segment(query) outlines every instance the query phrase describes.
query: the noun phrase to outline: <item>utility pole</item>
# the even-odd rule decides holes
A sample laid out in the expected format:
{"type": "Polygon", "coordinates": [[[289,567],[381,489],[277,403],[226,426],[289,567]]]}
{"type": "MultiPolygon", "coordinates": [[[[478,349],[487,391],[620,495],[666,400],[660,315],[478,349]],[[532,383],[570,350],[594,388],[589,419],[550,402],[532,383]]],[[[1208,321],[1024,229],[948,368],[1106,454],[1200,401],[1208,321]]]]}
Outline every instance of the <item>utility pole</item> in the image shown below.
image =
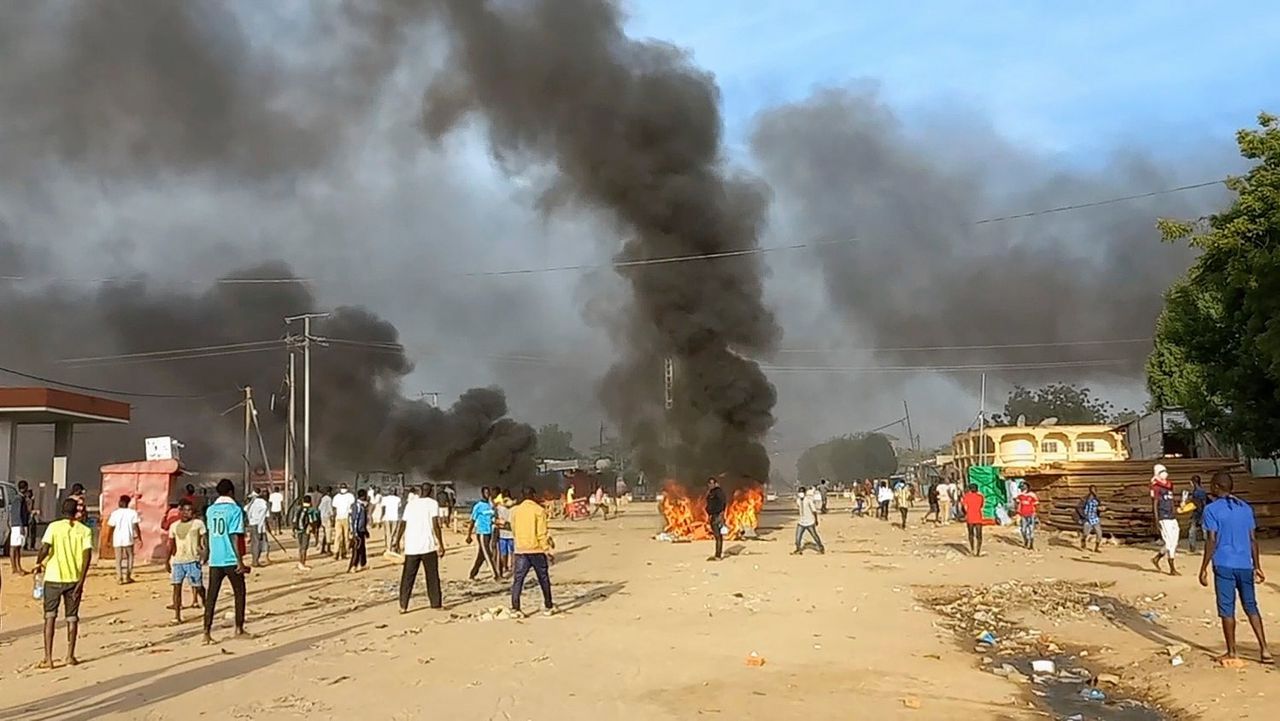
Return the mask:
{"type": "Polygon", "coordinates": [[[287,345],[287,351],[289,355],[287,383],[288,391],[288,418],[285,436],[285,450],[284,473],[286,488],[286,496],[291,498],[303,494],[297,493],[296,462],[296,381],[295,362],[296,356],[292,345],[287,345]]]}
{"type": "Polygon", "coordinates": [[[907,401],[904,399],[903,403],[904,407],[905,420],[908,433],[908,440],[912,450],[918,450],[916,443],[916,438],[913,432],[907,401]]]}
{"type": "Polygon", "coordinates": [[[251,442],[251,431],[253,422],[252,387],[247,385],[243,388],[244,396],[244,448],[243,482],[242,489],[247,493],[251,472],[250,464],[251,442]]]}
{"type": "Polygon", "coordinates": [[[985,431],[985,403],[986,375],[984,372],[981,377],[980,405],[979,422],[979,465],[985,465],[985,450],[986,446],[985,431]]]}
{"type": "Polygon", "coordinates": [[[328,317],[329,313],[306,313],[284,318],[285,323],[290,324],[301,319],[303,323],[303,333],[301,341],[303,352],[304,395],[303,426],[303,477],[302,488],[304,493],[308,489],[311,478],[311,468],[310,464],[311,456],[311,344],[317,340],[311,333],[311,319],[328,317]]]}

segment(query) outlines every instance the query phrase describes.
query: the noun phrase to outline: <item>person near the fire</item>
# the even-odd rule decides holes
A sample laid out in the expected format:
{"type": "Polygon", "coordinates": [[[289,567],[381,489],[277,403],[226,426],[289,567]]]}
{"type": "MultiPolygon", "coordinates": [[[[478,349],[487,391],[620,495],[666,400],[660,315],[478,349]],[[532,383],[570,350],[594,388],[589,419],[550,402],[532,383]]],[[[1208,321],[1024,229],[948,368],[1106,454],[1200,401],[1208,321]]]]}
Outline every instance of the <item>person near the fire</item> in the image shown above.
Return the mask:
{"type": "Polygon", "coordinates": [[[19,479],[17,498],[8,508],[10,526],[9,543],[9,552],[12,573],[17,576],[24,576],[27,572],[22,568],[21,561],[22,551],[27,541],[26,537],[31,516],[31,507],[28,502],[28,481],[19,479]]]}
{"type": "Polygon", "coordinates": [[[713,561],[720,561],[723,557],[723,535],[724,515],[727,505],[724,491],[720,486],[718,479],[714,476],[707,479],[708,489],[705,502],[705,507],[715,544],[714,553],[708,560],[713,561]]]}
{"type": "Polygon", "coordinates": [[[83,501],[69,496],[61,503],[62,518],[52,523],[46,528],[34,570],[37,575],[43,572],[44,658],[37,668],[53,668],[52,654],[59,604],[63,604],[68,630],[67,666],[79,664],[75,654],[79,620],[79,613],[85,582],[92,557],[94,542],[92,531],[80,518],[83,501]]]}
{"type": "Polygon", "coordinates": [[[351,554],[347,572],[361,572],[367,570],[367,540],[369,536],[370,507],[367,489],[358,489],[356,502],[351,508],[349,519],[349,524],[351,535],[351,554]]]}
{"type": "Polygon", "coordinates": [[[513,571],[515,540],[511,527],[511,510],[515,502],[509,489],[503,489],[500,494],[503,499],[500,503],[495,503],[497,535],[497,556],[499,576],[504,578],[513,571]]]}
{"type": "Polygon", "coordinates": [[[311,571],[307,563],[311,539],[317,528],[321,523],[320,510],[312,505],[311,496],[308,494],[303,496],[300,503],[293,512],[292,524],[298,547],[297,570],[302,571],[311,571]]]}
{"type": "Polygon", "coordinates": [[[820,555],[825,553],[825,548],[817,530],[820,507],[820,492],[815,489],[806,490],[804,487],[800,487],[797,503],[799,512],[795,536],[795,548],[792,555],[802,555],[804,545],[804,535],[811,535],[820,555]]]}
{"type": "Polygon", "coordinates": [[[1209,501],[1209,492],[1204,488],[1200,475],[1193,475],[1191,479],[1192,489],[1187,497],[1194,507],[1191,511],[1187,538],[1190,552],[1195,553],[1197,549],[1196,544],[1197,537],[1204,538],[1203,519],[1203,512],[1209,501]]]}
{"type": "Polygon", "coordinates": [[[1164,465],[1155,463],[1151,485],[1152,509],[1156,527],[1162,541],[1162,547],[1152,559],[1152,563],[1159,572],[1161,559],[1167,559],[1170,575],[1179,575],[1174,563],[1180,534],[1180,527],[1176,515],[1176,504],[1173,484],[1164,465]]]}
{"type": "Polygon", "coordinates": [[[1102,541],[1101,520],[1101,505],[1094,486],[1089,486],[1087,495],[1082,500],[1077,509],[1077,515],[1082,527],[1080,550],[1085,550],[1088,538],[1092,535],[1095,539],[1094,548],[1095,553],[1099,552],[1102,541]]]}
{"type": "Polygon", "coordinates": [[[1021,492],[1015,499],[1020,531],[1026,549],[1034,550],[1035,531],[1038,522],[1037,515],[1037,510],[1040,498],[1028,486],[1024,480],[1019,487],[1021,492]]]}
{"type": "Polygon", "coordinates": [[[1199,577],[1200,585],[1209,586],[1209,569],[1211,563],[1218,611],[1222,623],[1226,652],[1219,661],[1237,659],[1235,608],[1237,594],[1259,644],[1261,663],[1273,664],[1274,660],[1268,649],[1262,620],[1256,600],[1255,583],[1265,583],[1255,531],[1255,513],[1249,504],[1233,495],[1234,485],[1230,473],[1218,472],[1212,478],[1214,501],[1206,505],[1203,516],[1206,540],[1199,577]]]}
{"type": "Polygon", "coordinates": [[[521,601],[525,580],[530,569],[535,573],[543,596],[545,616],[555,613],[548,566],[553,559],[553,544],[550,537],[547,511],[536,499],[536,491],[531,487],[524,487],[523,501],[514,508],[511,515],[512,530],[515,538],[515,562],[511,595],[511,607],[517,614],[522,613],[521,601]]]}
{"type": "Polygon", "coordinates": [[[968,541],[971,553],[974,557],[980,557],[982,550],[984,517],[983,512],[985,504],[985,498],[975,482],[968,485],[968,491],[961,497],[961,505],[964,511],[968,535],[968,541]]]}
{"type": "Polygon", "coordinates": [[[469,544],[475,539],[478,550],[469,575],[470,580],[475,581],[483,567],[488,564],[495,580],[501,578],[495,555],[496,549],[494,527],[496,512],[491,501],[491,489],[483,486],[480,490],[481,499],[472,506],[465,542],[469,544]]]}

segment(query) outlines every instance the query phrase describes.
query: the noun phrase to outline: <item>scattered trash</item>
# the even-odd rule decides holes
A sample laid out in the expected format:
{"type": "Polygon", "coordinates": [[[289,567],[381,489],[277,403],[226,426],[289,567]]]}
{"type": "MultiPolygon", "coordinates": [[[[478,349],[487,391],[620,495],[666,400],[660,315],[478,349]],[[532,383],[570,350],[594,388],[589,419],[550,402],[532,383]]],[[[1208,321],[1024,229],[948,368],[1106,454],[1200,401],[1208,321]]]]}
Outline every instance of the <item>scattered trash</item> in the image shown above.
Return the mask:
{"type": "Polygon", "coordinates": [[[1107,696],[1103,691],[1094,687],[1085,687],[1080,690],[1080,695],[1083,699],[1100,702],[1106,700],[1107,696]]]}
{"type": "Polygon", "coordinates": [[[1189,650],[1189,645],[1178,643],[1180,644],[1173,644],[1166,646],[1166,651],[1169,657],[1172,658],[1177,657],[1189,650]]]}
{"type": "Polygon", "coordinates": [[[978,634],[977,640],[982,643],[992,646],[996,645],[997,641],[997,637],[990,631],[985,631],[979,635],[978,634]]]}
{"type": "Polygon", "coordinates": [[[902,702],[903,706],[908,709],[917,710],[921,708],[921,701],[916,697],[913,696],[903,697],[902,702]]]}
{"type": "Polygon", "coordinates": [[[748,667],[760,667],[765,665],[766,659],[753,650],[746,658],[745,662],[748,667]]]}
{"type": "Polygon", "coordinates": [[[1056,671],[1056,664],[1051,660],[1040,659],[1032,661],[1032,670],[1037,673],[1050,674],[1054,674],[1056,671]]]}
{"type": "Polygon", "coordinates": [[[1158,614],[1152,611],[1141,612],[1140,616],[1150,622],[1155,622],[1159,618],[1158,614]]]}
{"type": "Polygon", "coordinates": [[[1178,656],[1173,656],[1170,660],[1171,665],[1175,667],[1183,665],[1184,661],[1181,655],[1176,655],[1178,656]]]}

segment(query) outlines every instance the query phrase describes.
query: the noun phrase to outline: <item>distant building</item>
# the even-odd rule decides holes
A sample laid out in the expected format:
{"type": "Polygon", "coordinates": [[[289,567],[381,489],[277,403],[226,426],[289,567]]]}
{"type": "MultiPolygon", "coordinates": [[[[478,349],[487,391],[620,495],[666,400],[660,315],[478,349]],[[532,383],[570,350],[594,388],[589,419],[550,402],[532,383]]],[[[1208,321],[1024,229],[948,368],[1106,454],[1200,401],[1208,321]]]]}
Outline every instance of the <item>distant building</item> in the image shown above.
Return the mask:
{"type": "Polygon", "coordinates": [[[952,451],[954,467],[964,477],[969,467],[975,465],[990,465],[1009,470],[1027,470],[1055,462],[1082,461],[1120,461],[1129,458],[1122,432],[1106,424],[1085,425],[1023,426],[1003,426],[987,427],[980,432],[975,429],[958,434],[953,438],[952,451]]]}

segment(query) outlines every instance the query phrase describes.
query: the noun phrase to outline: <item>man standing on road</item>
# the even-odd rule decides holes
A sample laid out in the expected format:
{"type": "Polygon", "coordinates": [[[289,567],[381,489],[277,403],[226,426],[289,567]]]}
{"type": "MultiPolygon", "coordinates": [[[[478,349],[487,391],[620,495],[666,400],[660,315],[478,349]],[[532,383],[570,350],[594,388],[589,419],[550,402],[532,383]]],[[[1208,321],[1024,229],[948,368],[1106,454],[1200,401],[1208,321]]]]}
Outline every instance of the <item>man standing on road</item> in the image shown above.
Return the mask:
{"type": "Polygon", "coordinates": [[[253,567],[258,567],[262,565],[262,559],[264,552],[269,563],[268,522],[269,516],[274,518],[274,514],[268,501],[257,491],[251,491],[249,502],[246,507],[250,552],[253,567]]]}
{"type": "Polygon", "coordinates": [[[350,520],[352,552],[348,572],[357,572],[367,570],[367,541],[369,534],[369,521],[370,515],[368,497],[366,489],[359,489],[357,496],[357,502],[351,507],[350,520]]]}
{"type": "Polygon", "coordinates": [[[276,533],[283,533],[284,511],[284,495],[282,491],[278,489],[274,489],[270,491],[268,499],[271,519],[276,527],[276,533]]]}
{"type": "Polygon", "coordinates": [[[901,529],[905,531],[906,529],[907,520],[912,501],[912,490],[909,484],[901,481],[893,492],[894,503],[900,515],[901,523],[901,529]]]}
{"type": "Polygon", "coordinates": [[[391,488],[380,498],[380,512],[383,528],[385,547],[384,555],[396,554],[399,550],[401,528],[400,519],[400,510],[401,500],[395,488],[391,488]]]}
{"type": "Polygon", "coordinates": [[[346,485],[342,484],[338,493],[333,499],[334,521],[334,536],[332,541],[334,557],[339,560],[346,558],[349,552],[351,543],[351,531],[350,520],[351,510],[356,501],[355,496],[349,492],[346,485]]]}
{"type": "Polygon", "coordinates": [[[318,540],[321,554],[331,554],[331,545],[334,531],[333,492],[331,487],[326,487],[317,505],[320,517],[320,536],[318,540]]]}
{"type": "Polygon", "coordinates": [[[1204,537],[1203,520],[1203,512],[1209,501],[1208,491],[1203,487],[1201,477],[1194,474],[1191,478],[1192,488],[1188,498],[1194,506],[1190,516],[1188,535],[1188,543],[1191,554],[1196,552],[1196,539],[1204,537]]]}
{"type": "Polygon", "coordinates": [[[245,576],[250,572],[242,563],[245,537],[245,519],[244,512],[234,499],[235,487],[231,480],[223,478],[216,485],[218,497],[206,510],[207,525],[209,534],[209,586],[204,612],[204,641],[206,645],[214,643],[211,634],[219,592],[224,579],[230,582],[234,597],[235,636],[245,636],[246,592],[245,576]]]}
{"type": "Polygon", "coordinates": [[[1275,663],[1267,645],[1262,619],[1256,602],[1255,583],[1265,583],[1255,532],[1255,519],[1253,510],[1249,504],[1233,495],[1233,480],[1229,473],[1219,472],[1212,479],[1215,500],[1206,506],[1203,519],[1207,536],[1199,578],[1200,585],[1207,587],[1210,562],[1212,563],[1215,592],[1227,650],[1219,662],[1237,659],[1235,605],[1237,594],[1259,644],[1261,662],[1269,665],[1275,663]]]}
{"type": "Polygon", "coordinates": [[[1170,575],[1180,575],[1176,569],[1174,559],[1176,555],[1180,533],[1180,529],[1176,514],[1174,490],[1165,465],[1155,464],[1151,486],[1152,508],[1156,526],[1162,541],[1162,548],[1151,560],[1157,571],[1159,571],[1161,558],[1167,558],[1170,575]]]}
{"type": "Polygon", "coordinates": [[[1030,489],[1025,481],[1020,484],[1021,493],[1015,499],[1017,514],[1019,518],[1019,525],[1025,548],[1029,550],[1034,550],[1035,531],[1038,522],[1037,513],[1039,497],[1030,489]]]}
{"type": "Polygon", "coordinates": [[[727,504],[724,492],[720,486],[717,478],[713,476],[707,479],[708,489],[705,502],[705,508],[709,520],[710,530],[715,541],[714,553],[707,561],[718,561],[723,559],[723,538],[724,514],[727,504]]]}
{"type": "Polygon", "coordinates": [[[1088,493],[1077,508],[1077,514],[1082,524],[1081,542],[1080,544],[1081,550],[1086,550],[1087,540],[1091,534],[1095,539],[1094,549],[1095,553],[1100,552],[1100,546],[1102,542],[1102,537],[1100,515],[1100,501],[1097,496],[1095,486],[1089,486],[1088,493]]]}
{"type": "Polygon", "coordinates": [[[954,484],[948,480],[945,480],[936,486],[939,505],[939,524],[950,524],[953,520],[953,508],[956,489],[954,484]]]}
{"type": "Polygon", "coordinates": [[[186,581],[202,605],[204,601],[204,589],[202,565],[208,558],[207,530],[203,521],[194,517],[194,508],[191,502],[184,500],[179,503],[179,519],[169,527],[169,549],[171,573],[171,581],[173,589],[172,600],[175,624],[182,624],[182,584],[186,581]]]}
{"type": "Polygon", "coordinates": [[[514,535],[511,529],[511,508],[514,503],[509,489],[504,489],[501,493],[504,501],[495,504],[497,533],[498,539],[497,556],[499,576],[504,577],[513,572],[514,550],[514,535]]]}
{"type": "Polygon", "coordinates": [[[879,481],[877,490],[878,516],[881,520],[888,521],[890,505],[894,497],[894,494],[887,481],[879,481]]]}
{"type": "Polygon", "coordinates": [[[532,487],[526,487],[523,492],[524,500],[512,510],[512,526],[515,539],[515,565],[511,596],[511,605],[514,612],[521,613],[521,599],[526,575],[532,569],[536,576],[543,596],[544,606],[544,615],[552,615],[555,610],[553,603],[549,570],[549,564],[553,559],[547,514],[545,508],[535,500],[536,492],[532,487]]]}
{"type": "Polygon", "coordinates": [[[968,490],[961,499],[961,504],[963,508],[967,527],[969,547],[972,555],[979,558],[982,552],[983,528],[985,521],[983,511],[985,504],[985,498],[979,491],[978,484],[972,483],[968,485],[968,490]]]}
{"type": "Polygon", "coordinates": [[[16,500],[7,510],[9,517],[10,528],[9,541],[9,551],[12,571],[14,575],[21,576],[26,575],[26,571],[22,569],[21,562],[22,551],[27,540],[28,524],[30,523],[32,510],[28,500],[29,491],[27,481],[21,479],[18,483],[18,495],[16,500]]]}
{"type": "Polygon", "coordinates": [[[52,653],[59,603],[63,604],[68,633],[67,665],[78,665],[75,653],[78,634],[79,610],[93,550],[93,534],[87,525],[79,521],[81,502],[69,496],[61,505],[62,518],[50,524],[45,531],[35,567],[36,574],[44,572],[43,587],[44,633],[44,659],[37,668],[53,668],[52,653]]]}
{"type": "Polygon", "coordinates": [[[311,495],[304,495],[298,507],[294,512],[293,525],[295,537],[298,544],[298,561],[297,570],[302,571],[310,571],[307,561],[311,538],[320,524],[320,515],[318,510],[311,505],[311,495]]]}
{"type": "Polygon", "coordinates": [[[469,575],[470,580],[475,581],[482,568],[487,562],[496,580],[500,580],[500,575],[495,557],[494,524],[496,513],[490,500],[491,490],[487,487],[482,487],[480,500],[473,505],[466,537],[466,543],[471,544],[474,533],[477,546],[477,554],[469,575]]]}
{"type": "Polygon", "coordinates": [[[418,569],[423,568],[429,604],[432,609],[442,609],[442,599],[439,563],[445,552],[442,535],[442,516],[431,485],[427,484],[417,494],[409,492],[403,515],[403,542],[404,558],[399,588],[399,607],[402,614],[407,613],[417,577],[418,569]]]}
{"type": "Polygon", "coordinates": [[[791,555],[802,555],[804,538],[806,534],[811,536],[820,555],[825,553],[825,549],[817,530],[820,495],[816,489],[806,491],[802,486],[799,491],[798,505],[799,509],[795,537],[795,548],[791,555]]]}
{"type": "Polygon", "coordinates": [[[119,499],[119,507],[110,514],[107,521],[108,529],[112,536],[113,551],[115,556],[118,584],[134,583],[132,575],[134,564],[134,546],[142,541],[139,514],[130,507],[131,497],[123,494],[119,499]]]}

